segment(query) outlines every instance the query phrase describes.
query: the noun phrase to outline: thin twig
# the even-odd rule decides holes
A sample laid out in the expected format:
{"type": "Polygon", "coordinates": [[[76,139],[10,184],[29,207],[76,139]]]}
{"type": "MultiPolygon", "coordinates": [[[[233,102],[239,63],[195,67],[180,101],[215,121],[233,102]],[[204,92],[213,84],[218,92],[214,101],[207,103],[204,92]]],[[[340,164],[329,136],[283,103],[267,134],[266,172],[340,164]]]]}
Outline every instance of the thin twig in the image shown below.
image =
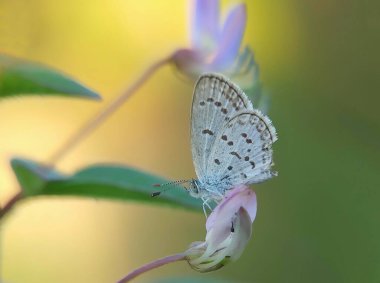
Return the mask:
{"type": "Polygon", "coordinates": [[[7,214],[20,199],[22,199],[22,194],[23,193],[19,192],[11,198],[4,206],[5,207],[0,208],[0,219],[7,214]]]}
{"type": "Polygon", "coordinates": [[[124,283],[128,282],[134,278],[146,272],[164,265],[178,261],[185,260],[185,255],[183,254],[177,254],[169,256],[159,259],[142,266],[133,271],[123,278],[116,283],[124,283]]]}
{"type": "Polygon", "coordinates": [[[161,60],[160,60],[148,68],[135,82],[113,101],[104,109],[75,133],[69,140],[50,157],[49,164],[53,165],[59,161],[73,148],[82,140],[87,136],[94,130],[103,122],[125,102],[143,83],[161,67],[170,62],[172,57],[170,56],[161,60]]]}

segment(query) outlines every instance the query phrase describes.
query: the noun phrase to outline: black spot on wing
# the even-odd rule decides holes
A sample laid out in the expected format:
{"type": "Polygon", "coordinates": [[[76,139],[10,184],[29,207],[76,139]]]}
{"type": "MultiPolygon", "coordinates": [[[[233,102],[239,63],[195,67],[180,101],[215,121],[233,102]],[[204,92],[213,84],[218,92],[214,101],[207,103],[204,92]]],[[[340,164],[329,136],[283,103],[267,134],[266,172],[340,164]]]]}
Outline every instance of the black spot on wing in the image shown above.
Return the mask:
{"type": "Polygon", "coordinates": [[[263,144],[262,149],[264,151],[269,151],[269,145],[267,144],[263,144]]]}
{"type": "Polygon", "coordinates": [[[212,136],[213,135],[215,134],[210,130],[208,129],[204,129],[202,132],[202,134],[208,134],[212,136]]]}
{"type": "Polygon", "coordinates": [[[260,121],[256,126],[256,128],[259,133],[263,132],[266,128],[267,127],[265,123],[262,121],[260,121]]]}
{"type": "MultiPolygon", "coordinates": [[[[242,126],[246,124],[245,122],[239,119],[238,118],[237,123],[242,126]]],[[[238,111],[237,109],[236,111],[238,111]]]]}
{"type": "Polygon", "coordinates": [[[241,159],[241,156],[236,152],[230,152],[231,155],[235,156],[239,159],[241,159]]]}
{"type": "Polygon", "coordinates": [[[225,175],[221,180],[228,179],[231,177],[229,175],[225,175]]]}

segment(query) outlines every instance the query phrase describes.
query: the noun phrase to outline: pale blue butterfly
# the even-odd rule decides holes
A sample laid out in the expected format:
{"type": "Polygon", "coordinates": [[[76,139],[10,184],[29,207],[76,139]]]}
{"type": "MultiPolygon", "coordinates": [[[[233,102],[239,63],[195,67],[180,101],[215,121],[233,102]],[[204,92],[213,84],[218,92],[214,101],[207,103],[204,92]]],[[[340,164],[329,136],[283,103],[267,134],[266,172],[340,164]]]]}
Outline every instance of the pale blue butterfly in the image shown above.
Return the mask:
{"type": "MultiPolygon", "coordinates": [[[[223,75],[211,73],[202,75],[197,81],[194,91],[191,115],[191,139],[193,162],[198,179],[173,182],[169,184],[189,183],[187,189],[191,196],[202,199],[204,206],[209,206],[210,201],[219,202],[227,191],[238,185],[260,183],[278,174],[270,170],[273,165],[273,157],[272,145],[277,139],[277,134],[269,118],[258,110],[254,109],[250,100],[240,88],[223,75]]],[[[160,192],[152,194],[157,196],[160,192]]]]}

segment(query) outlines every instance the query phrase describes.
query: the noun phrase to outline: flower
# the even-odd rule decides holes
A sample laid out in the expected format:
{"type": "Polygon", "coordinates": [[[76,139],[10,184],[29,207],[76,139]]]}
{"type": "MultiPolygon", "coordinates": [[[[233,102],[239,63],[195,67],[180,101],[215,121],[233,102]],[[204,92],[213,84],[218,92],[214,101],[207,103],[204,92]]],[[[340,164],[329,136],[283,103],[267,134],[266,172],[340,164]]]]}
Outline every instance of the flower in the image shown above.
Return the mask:
{"type": "Polygon", "coordinates": [[[246,23],[246,7],[244,3],[236,5],[230,10],[224,23],[220,26],[219,0],[194,0],[194,10],[191,27],[191,48],[178,49],[174,54],[173,58],[175,66],[189,76],[196,77],[205,72],[219,72],[223,73],[232,67],[238,56],[240,47],[244,32],[246,23]]]}
{"type": "Polygon", "coordinates": [[[252,224],[256,216],[257,207],[256,194],[245,185],[241,185],[236,187],[227,193],[224,199],[220,202],[207,219],[206,226],[207,233],[205,242],[196,242],[192,243],[186,253],[186,259],[192,268],[200,272],[207,272],[219,269],[231,261],[237,260],[241,255],[252,234],[252,224]]]}
{"type": "Polygon", "coordinates": [[[245,3],[238,4],[232,7],[229,12],[224,23],[220,25],[220,0],[194,0],[194,9],[191,27],[191,47],[179,49],[172,55],[171,60],[182,73],[192,78],[198,78],[202,73],[213,72],[221,73],[229,77],[242,88],[242,89],[250,98],[254,102],[256,107],[265,113],[267,112],[269,103],[269,96],[262,90],[261,83],[259,79],[259,69],[257,64],[254,59],[254,55],[251,49],[247,46],[239,53],[247,19],[245,3]]]}
{"type": "Polygon", "coordinates": [[[234,188],[226,194],[224,198],[215,208],[206,221],[206,227],[207,233],[205,242],[196,242],[192,243],[186,252],[173,255],[158,259],[142,266],[131,272],[118,281],[118,283],[125,283],[146,272],[167,264],[179,261],[186,260],[194,270],[201,272],[207,272],[216,270],[222,267],[231,261],[237,260],[242,253],[252,234],[252,224],[256,216],[257,206],[255,193],[243,184],[234,188]]]}

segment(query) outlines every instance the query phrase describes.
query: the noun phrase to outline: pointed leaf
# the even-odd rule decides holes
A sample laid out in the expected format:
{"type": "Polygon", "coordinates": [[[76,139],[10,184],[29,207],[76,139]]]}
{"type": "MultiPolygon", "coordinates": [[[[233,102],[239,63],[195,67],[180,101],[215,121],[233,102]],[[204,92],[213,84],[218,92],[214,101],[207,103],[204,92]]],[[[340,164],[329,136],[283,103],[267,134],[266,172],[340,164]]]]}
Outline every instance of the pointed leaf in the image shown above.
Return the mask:
{"type": "Polygon", "coordinates": [[[31,196],[40,194],[48,181],[56,180],[60,180],[65,178],[64,176],[49,168],[38,165],[31,161],[23,159],[18,159],[16,158],[11,160],[11,166],[21,187],[23,191],[23,196],[31,196]]]}
{"type": "Polygon", "coordinates": [[[186,191],[179,188],[172,188],[159,196],[154,198],[151,197],[152,192],[157,191],[152,184],[168,182],[166,179],[129,167],[117,165],[103,165],[91,166],[79,171],[71,176],[66,176],[48,168],[31,161],[18,159],[11,160],[12,167],[23,190],[25,196],[45,195],[68,196],[76,196],[109,199],[135,201],[148,202],[154,204],[164,204],[179,207],[184,207],[201,211],[202,205],[201,201],[190,197],[186,191]]]}
{"type": "Polygon", "coordinates": [[[2,54],[0,54],[0,98],[9,97],[19,95],[28,95],[59,96],[77,97],[93,99],[100,99],[100,96],[96,93],[68,76],[58,71],[44,65],[2,54]]]}

